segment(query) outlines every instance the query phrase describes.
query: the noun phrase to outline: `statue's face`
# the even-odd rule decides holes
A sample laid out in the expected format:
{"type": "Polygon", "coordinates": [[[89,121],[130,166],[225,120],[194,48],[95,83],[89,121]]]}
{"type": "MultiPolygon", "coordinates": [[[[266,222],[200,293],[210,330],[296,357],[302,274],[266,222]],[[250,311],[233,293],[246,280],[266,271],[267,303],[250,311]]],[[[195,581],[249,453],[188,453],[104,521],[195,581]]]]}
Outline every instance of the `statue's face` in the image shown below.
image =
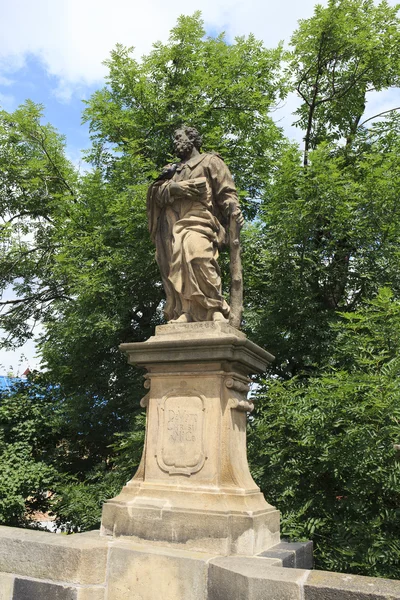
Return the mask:
{"type": "Polygon", "coordinates": [[[193,147],[193,142],[189,139],[184,130],[179,129],[175,132],[174,137],[174,150],[176,154],[179,158],[183,159],[189,156],[192,151],[193,147]]]}

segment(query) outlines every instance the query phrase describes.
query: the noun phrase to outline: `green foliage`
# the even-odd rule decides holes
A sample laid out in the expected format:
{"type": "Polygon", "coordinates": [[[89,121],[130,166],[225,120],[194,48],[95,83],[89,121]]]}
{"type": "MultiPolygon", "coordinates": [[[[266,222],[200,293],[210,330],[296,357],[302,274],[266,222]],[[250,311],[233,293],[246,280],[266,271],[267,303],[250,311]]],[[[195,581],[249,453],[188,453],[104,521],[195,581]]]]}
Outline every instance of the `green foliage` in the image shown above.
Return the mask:
{"type": "Polygon", "coordinates": [[[380,286],[390,285],[397,296],[400,291],[400,254],[397,246],[400,235],[400,216],[398,198],[400,186],[400,140],[397,117],[389,117],[360,136],[351,160],[333,145],[325,143],[309,154],[310,162],[307,168],[301,167],[299,151],[291,145],[282,155],[274,183],[260,213],[260,221],[245,233],[245,268],[248,329],[277,356],[277,368],[281,374],[315,366],[331,352],[330,343],[335,334],[328,326],[341,311],[351,312],[365,299],[372,297],[380,286]]]}
{"type": "Polygon", "coordinates": [[[250,335],[269,348],[278,357],[274,372],[286,378],[307,368],[311,373],[329,356],[335,333],[330,326],[337,318],[338,312],[355,310],[362,301],[372,297],[380,286],[388,285],[399,294],[399,253],[400,225],[398,201],[399,179],[399,115],[393,111],[367,129],[362,121],[368,92],[398,85],[400,73],[399,55],[396,51],[400,34],[398,9],[383,2],[376,7],[372,1],[344,0],[339,2],[331,0],[326,8],[317,5],[313,18],[301,22],[292,39],[293,52],[288,58],[293,85],[301,99],[297,124],[304,129],[305,146],[303,155],[296,144],[285,143],[276,158],[272,183],[266,190],[257,222],[245,234],[245,277],[247,281],[247,299],[246,327],[250,335]]]}
{"type": "Polygon", "coordinates": [[[49,125],[41,125],[42,107],[28,101],[12,114],[0,110],[0,233],[0,293],[12,286],[17,296],[15,299],[1,302],[0,326],[9,334],[4,344],[21,343],[32,336],[33,323],[56,311],[57,304],[68,295],[68,284],[55,259],[55,250],[58,244],[56,227],[68,217],[68,206],[76,200],[76,174],[64,155],[64,139],[49,125]]]}
{"type": "Polygon", "coordinates": [[[56,525],[62,531],[68,533],[74,533],[87,531],[99,528],[102,506],[105,501],[115,496],[120,492],[122,487],[127,482],[122,480],[120,476],[115,476],[115,473],[102,470],[95,472],[91,472],[86,474],[84,481],[73,481],[62,484],[58,489],[52,500],[52,510],[56,517],[56,525]]]}
{"type": "MultiPolygon", "coordinates": [[[[399,578],[399,458],[392,445],[399,442],[399,261],[400,117],[393,109],[380,121],[362,121],[369,92],[399,85],[400,65],[398,8],[368,0],[329,0],[327,7],[316,6],[314,17],[300,23],[289,54],[267,49],[251,35],[228,44],[223,35],[206,39],[200,14],[180,18],[166,45],[159,42],[139,63],[128,48],[117,46],[108,61],[107,86],[90,97],[83,115],[91,130],[92,145],[85,155],[93,168],[80,177],[65,157],[64,140],[50,125],[43,125],[42,108],[28,102],[12,114],[0,111],[0,292],[13,288],[16,297],[0,301],[0,323],[8,345],[29,339],[36,320],[44,325],[38,346],[47,372],[1,399],[0,412],[0,519],[6,524],[26,524],[35,507],[50,508],[42,492],[49,490],[57,521],[68,532],[98,527],[102,501],[116,494],[133,473],[140,460],[144,419],[139,410],[143,374],[128,366],[118,347],[121,342],[146,340],[162,320],[163,291],[146,227],[145,191],[166,162],[173,160],[171,135],[183,123],[196,126],[204,136],[204,150],[220,151],[233,173],[248,222],[243,234],[245,293],[245,329],[249,336],[278,356],[261,388],[257,416],[249,423],[250,455],[254,472],[265,494],[283,512],[283,533],[293,538],[312,537],[316,543],[318,567],[399,578]],[[302,97],[296,124],[304,130],[304,152],[284,138],[270,114],[290,88],[302,97]]],[[[227,270],[227,256],[221,255],[222,270],[227,270]]]]}
{"type": "Polygon", "coordinates": [[[0,458],[2,462],[0,477],[0,520],[1,524],[26,526],[30,524],[34,511],[55,513],[57,524],[66,532],[83,531],[98,527],[101,515],[101,507],[104,500],[116,495],[124,484],[131,478],[140,461],[144,435],[144,415],[139,415],[129,426],[119,416],[119,426],[112,422],[111,409],[105,402],[95,402],[92,397],[91,409],[93,413],[89,418],[87,402],[77,398],[72,394],[65,396],[60,386],[52,386],[52,373],[43,374],[35,373],[26,381],[16,381],[11,392],[2,394],[0,401],[0,458]]]}
{"type": "Polygon", "coordinates": [[[57,525],[64,531],[69,532],[83,531],[98,528],[100,523],[102,506],[105,501],[117,495],[138,467],[142,452],[144,440],[145,415],[138,415],[133,428],[123,433],[116,433],[114,442],[111,446],[113,451],[108,460],[95,466],[92,471],[85,473],[83,478],[79,479],[76,475],[63,478],[55,493],[52,503],[52,509],[56,516],[57,525]]]}
{"type": "Polygon", "coordinates": [[[51,504],[45,493],[53,489],[59,475],[54,453],[56,441],[59,435],[58,429],[60,425],[57,415],[56,403],[47,397],[47,387],[40,381],[32,380],[15,384],[15,389],[8,393],[2,393],[0,400],[0,459],[2,467],[0,471],[0,523],[10,525],[19,526],[29,524],[32,513],[37,510],[47,510],[51,504]]]}
{"type": "Polygon", "coordinates": [[[392,7],[384,0],[377,7],[372,0],[329,0],[327,8],[317,5],[313,18],[299,21],[299,27],[292,37],[291,43],[293,50],[289,59],[289,71],[293,78],[295,89],[303,101],[296,113],[299,118],[297,123],[305,132],[306,163],[308,150],[324,140],[338,140],[343,137],[349,141],[356,132],[365,109],[367,93],[400,85],[400,58],[397,50],[400,42],[400,32],[396,6],[392,7]]]}
{"type": "Polygon", "coordinates": [[[256,418],[250,424],[249,441],[250,459],[254,467],[253,471],[268,499],[277,505],[282,512],[282,534],[295,539],[313,538],[316,548],[316,568],[395,578],[400,578],[399,510],[400,504],[400,456],[393,446],[399,443],[400,399],[400,302],[384,287],[374,299],[352,314],[344,314],[335,327],[337,336],[333,354],[323,369],[311,378],[298,376],[286,382],[267,380],[260,395],[256,418]]]}
{"type": "Polygon", "coordinates": [[[122,178],[121,184],[131,185],[134,180],[148,183],[173,156],[172,135],[175,129],[185,122],[197,127],[203,136],[204,150],[220,151],[234,174],[237,185],[247,202],[250,213],[255,213],[254,199],[259,198],[268,180],[268,176],[281,136],[269,113],[276,102],[286,94],[286,85],[280,73],[281,48],[268,50],[252,36],[237,38],[233,44],[228,44],[222,34],[215,38],[206,38],[199,12],[191,17],[180,16],[167,44],[156,43],[151,53],[138,62],[133,58],[131,49],[117,46],[106,63],[109,69],[106,88],[95,93],[89,101],[85,114],[92,133],[93,147],[89,156],[103,171],[107,179],[122,178]]]}

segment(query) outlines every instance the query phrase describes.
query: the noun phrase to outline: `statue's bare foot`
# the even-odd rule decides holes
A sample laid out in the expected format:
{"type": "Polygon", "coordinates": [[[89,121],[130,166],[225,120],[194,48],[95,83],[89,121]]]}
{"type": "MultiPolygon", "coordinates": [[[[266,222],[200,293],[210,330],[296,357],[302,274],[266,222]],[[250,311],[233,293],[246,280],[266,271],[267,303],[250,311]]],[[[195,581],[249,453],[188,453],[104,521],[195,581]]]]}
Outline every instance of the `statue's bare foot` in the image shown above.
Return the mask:
{"type": "Polygon", "coordinates": [[[213,321],[218,322],[222,322],[227,323],[228,321],[223,315],[221,312],[214,312],[213,315],[213,321]]]}
{"type": "Polygon", "coordinates": [[[172,323],[187,323],[191,322],[191,318],[189,314],[188,313],[184,313],[177,318],[177,319],[169,321],[172,323]]]}

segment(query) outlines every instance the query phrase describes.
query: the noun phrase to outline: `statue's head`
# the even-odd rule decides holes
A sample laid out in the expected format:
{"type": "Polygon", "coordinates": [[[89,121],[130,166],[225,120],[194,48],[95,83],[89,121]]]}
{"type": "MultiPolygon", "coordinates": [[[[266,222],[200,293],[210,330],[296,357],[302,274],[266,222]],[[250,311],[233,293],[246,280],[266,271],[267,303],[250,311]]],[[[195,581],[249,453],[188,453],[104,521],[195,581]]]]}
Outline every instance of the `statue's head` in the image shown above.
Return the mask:
{"type": "Polygon", "coordinates": [[[174,149],[178,157],[183,158],[189,154],[190,154],[194,147],[199,151],[201,147],[202,143],[202,138],[198,131],[192,127],[184,126],[174,131],[174,149]]]}

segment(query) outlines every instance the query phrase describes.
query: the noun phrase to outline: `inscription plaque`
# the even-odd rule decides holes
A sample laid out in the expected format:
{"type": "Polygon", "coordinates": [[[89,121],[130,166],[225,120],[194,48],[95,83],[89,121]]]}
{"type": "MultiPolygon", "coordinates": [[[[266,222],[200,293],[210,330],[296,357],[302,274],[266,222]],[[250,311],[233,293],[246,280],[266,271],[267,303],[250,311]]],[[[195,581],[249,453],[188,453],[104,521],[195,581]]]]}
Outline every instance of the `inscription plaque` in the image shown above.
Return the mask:
{"type": "Polygon", "coordinates": [[[179,392],[172,392],[163,398],[159,407],[159,433],[157,449],[157,462],[161,469],[171,474],[177,474],[190,475],[200,470],[204,464],[206,456],[204,450],[204,399],[199,395],[186,391],[179,392]]]}

